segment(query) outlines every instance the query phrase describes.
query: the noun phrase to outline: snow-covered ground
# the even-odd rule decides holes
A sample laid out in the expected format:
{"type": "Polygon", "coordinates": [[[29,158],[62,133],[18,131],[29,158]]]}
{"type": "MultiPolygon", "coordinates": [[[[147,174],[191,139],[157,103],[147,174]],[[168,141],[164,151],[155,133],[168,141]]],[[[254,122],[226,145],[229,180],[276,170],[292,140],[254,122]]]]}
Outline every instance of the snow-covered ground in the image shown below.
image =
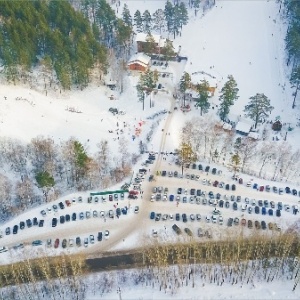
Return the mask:
{"type": "MultiPolygon", "coordinates": [[[[183,28],[182,36],[175,39],[175,43],[182,46],[182,55],[188,55],[188,61],[185,70],[191,73],[203,71],[216,77],[219,90],[226,80],[228,74],[232,74],[237,81],[240,92],[240,97],[232,109],[233,114],[240,115],[249,98],[258,92],[267,95],[275,108],[272,114],[272,118],[279,115],[283,122],[290,123],[294,131],[288,135],[288,140],[296,149],[300,145],[299,130],[296,126],[299,109],[292,110],[292,91],[288,82],[288,71],[285,67],[284,40],[285,27],[278,13],[278,4],[274,1],[217,1],[216,5],[203,16],[199,13],[197,19],[192,14],[188,25],[183,28]]],[[[118,140],[117,129],[122,128],[130,150],[137,153],[140,140],[144,140],[151,127],[155,125],[153,137],[148,146],[149,150],[157,151],[160,146],[167,114],[162,114],[150,120],[146,118],[164,109],[169,110],[172,99],[173,86],[180,77],[180,73],[184,66],[177,63],[171,63],[169,68],[175,72],[173,81],[160,78],[162,84],[170,89],[165,92],[160,92],[153,97],[154,107],[150,108],[150,99],[145,99],[145,111],[142,110],[142,103],[138,102],[135,87],[138,76],[132,73],[125,79],[125,91],[121,95],[105,87],[90,87],[83,91],[76,91],[45,95],[25,87],[1,84],[0,93],[0,136],[19,139],[26,143],[38,135],[49,136],[58,142],[74,136],[82,142],[92,154],[95,150],[97,143],[103,139],[108,140],[113,151],[112,156],[118,156],[118,140]],[[111,107],[115,107],[125,112],[125,115],[113,115],[107,110],[111,107]],[[137,136],[135,128],[141,128],[141,133],[137,136]],[[73,108],[78,112],[69,112],[69,108],[73,108]],[[109,100],[112,94],[114,100],[109,100]]],[[[154,291],[150,288],[135,287],[122,294],[123,299],[170,299],[210,299],[214,298],[231,299],[298,299],[300,295],[291,292],[287,284],[286,283],[259,284],[254,288],[247,286],[241,289],[223,286],[219,287],[207,284],[196,289],[182,288],[176,296],[154,291]]],[[[41,238],[74,237],[78,234],[87,235],[106,228],[103,220],[84,220],[80,229],[72,229],[72,224],[65,224],[55,232],[50,225],[51,216],[47,216],[47,225],[36,232],[28,230],[21,235],[6,237],[0,240],[0,246],[9,245],[24,241],[31,242],[37,232],[41,238]]],[[[170,135],[165,139],[164,150],[171,151],[180,144],[180,129],[186,121],[199,114],[198,110],[193,109],[184,115],[180,110],[173,113],[169,129],[170,135]]],[[[127,3],[133,15],[136,9],[153,11],[164,6],[164,1],[121,1],[121,5],[127,3]]],[[[107,224],[112,236],[124,225],[128,225],[136,216],[132,213],[119,220],[108,220],[107,224]]],[[[140,234],[136,231],[118,244],[114,245],[115,249],[128,248],[138,242],[140,234]]],[[[38,215],[40,209],[36,209],[33,216],[32,211],[27,212],[1,227],[11,226],[20,221],[38,215]]],[[[152,227],[147,219],[143,224],[143,229],[150,234],[152,227]]],[[[77,212],[86,210],[86,205],[80,204],[71,209],[77,212]]],[[[161,209],[167,211],[169,202],[159,204],[161,209]]],[[[105,295],[104,299],[117,299],[117,294],[105,295]]],[[[218,91],[212,100],[214,105],[218,105],[218,91]]],[[[195,209],[189,203],[186,210],[191,213],[195,209]]],[[[1,254],[1,263],[6,263],[5,254],[1,254]]],[[[107,202],[105,210],[112,208],[113,204],[107,202]]],[[[282,220],[288,220],[290,215],[286,214],[282,220]]],[[[164,223],[160,223],[159,228],[163,230],[164,223]]],[[[216,115],[211,111],[212,118],[216,115]]],[[[292,203],[292,198],[286,200],[292,203]]]]}

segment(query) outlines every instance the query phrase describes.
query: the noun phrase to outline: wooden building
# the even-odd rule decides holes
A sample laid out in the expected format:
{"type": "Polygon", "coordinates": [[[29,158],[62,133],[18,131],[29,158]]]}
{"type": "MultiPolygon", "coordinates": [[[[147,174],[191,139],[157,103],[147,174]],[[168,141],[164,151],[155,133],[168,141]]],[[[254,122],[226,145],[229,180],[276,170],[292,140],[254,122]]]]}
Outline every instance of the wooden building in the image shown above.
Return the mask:
{"type": "Polygon", "coordinates": [[[150,66],[151,58],[145,54],[143,53],[137,53],[131,57],[128,63],[128,68],[131,70],[133,70],[145,72],[150,66]]]}

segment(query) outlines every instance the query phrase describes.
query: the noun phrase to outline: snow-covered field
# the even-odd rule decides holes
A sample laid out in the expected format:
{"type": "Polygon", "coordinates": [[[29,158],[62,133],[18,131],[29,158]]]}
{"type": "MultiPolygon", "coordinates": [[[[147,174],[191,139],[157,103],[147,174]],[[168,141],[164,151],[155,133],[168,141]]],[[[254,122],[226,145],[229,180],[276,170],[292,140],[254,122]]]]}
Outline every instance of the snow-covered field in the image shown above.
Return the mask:
{"type": "MultiPolygon", "coordinates": [[[[98,142],[103,139],[108,140],[114,157],[118,156],[118,138],[117,129],[121,127],[131,153],[138,153],[140,140],[145,141],[147,133],[154,127],[154,134],[148,145],[149,150],[158,151],[164,133],[161,131],[164,127],[167,114],[162,114],[150,120],[146,118],[164,109],[169,110],[173,92],[172,87],[180,77],[183,68],[190,73],[203,71],[216,77],[219,89],[222,87],[228,75],[232,73],[238,84],[240,97],[231,112],[238,116],[243,114],[243,109],[250,97],[257,93],[265,93],[271,100],[271,104],[275,107],[271,119],[280,116],[282,121],[290,124],[294,129],[288,136],[287,141],[295,148],[300,147],[299,129],[296,125],[299,114],[298,108],[292,110],[292,91],[288,80],[289,74],[285,67],[284,38],[286,27],[279,15],[277,1],[216,1],[216,5],[204,15],[199,14],[195,19],[192,10],[189,24],[183,28],[182,36],[176,38],[175,43],[182,46],[182,55],[188,55],[188,61],[186,66],[170,62],[169,70],[175,70],[174,81],[160,79],[162,84],[169,88],[168,93],[160,92],[153,97],[154,107],[149,108],[149,99],[145,99],[145,111],[142,110],[142,103],[138,102],[135,87],[138,77],[131,73],[125,80],[125,91],[121,95],[105,87],[92,86],[83,91],[49,93],[47,96],[23,86],[0,85],[0,136],[19,139],[27,143],[34,137],[40,135],[52,137],[57,142],[65,140],[73,136],[83,143],[89,152],[93,153],[98,142]],[[122,115],[113,115],[107,110],[111,107],[115,107],[126,113],[122,115]],[[141,128],[141,133],[136,136],[136,128],[141,128]],[[69,112],[70,108],[78,112],[69,112]]],[[[299,299],[299,291],[292,294],[290,286],[284,282],[259,284],[254,287],[246,286],[242,288],[229,286],[219,286],[208,284],[193,289],[189,287],[181,288],[175,296],[156,291],[148,287],[130,287],[122,292],[122,299],[228,299],[299,299]]],[[[169,130],[170,134],[165,141],[164,150],[171,151],[179,145],[181,128],[186,121],[200,114],[193,107],[191,112],[184,114],[180,111],[173,112],[169,130]]],[[[164,1],[144,1],[121,1],[121,6],[127,3],[133,15],[136,9],[153,11],[164,6],[164,1]]],[[[78,232],[68,224],[62,230],[51,233],[52,228],[47,224],[47,230],[39,232],[44,239],[50,235],[53,239],[60,234],[75,236],[78,232]]],[[[103,224],[103,220],[96,222],[84,220],[85,224],[78,233],[86,234],[89,229],[95,234],[103,224]]],[[[138,242],[139,234],[135,232],[124,242],[114,245],[117,250],[131,246],[138,242]]],[[[108,224],[112,229],[113,235],[121,224],[127,225],[134,217],[133,212],[127,219],[117,224],[108,224]]],[[[22,236],[12,237],[11,244],[35,238],[34,234],[22,236]]],[[[25,212],[23,216],[11,221],[10,226],[17,220],[32,216],[32,212],[25,212]]],[[[119,295],[113,293],[104,295],[102,299],[116,299],[119,295]]],[[[150,233],[153,226],[144,221],[144,230],[150,233]]],[[[212,100],[215,107],[218,103],[218,91],[212,100]]],[[[77,205],[76,212],[81,211],[81,205],[77,205]]],[[[208,113],[214,118],[215,110],[208,113]]],[[[96,297],[91,295],[89,299],[100,299],[96,297]]],[[[7,238],[0,240],[3,245],[7,238]]],[[[51,218],[46,217],[49,224],[51,218]]]]}

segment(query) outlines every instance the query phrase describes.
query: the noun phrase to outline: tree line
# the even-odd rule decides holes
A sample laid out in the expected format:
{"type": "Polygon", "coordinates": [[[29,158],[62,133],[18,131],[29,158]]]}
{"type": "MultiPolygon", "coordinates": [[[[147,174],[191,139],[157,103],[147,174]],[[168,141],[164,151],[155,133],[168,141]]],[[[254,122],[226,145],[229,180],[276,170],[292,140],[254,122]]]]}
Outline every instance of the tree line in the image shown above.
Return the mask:
{"type": "MultiPolygon", "coordinates": [[[[187,95],[187,91],[188,91],[194,88],[197,94],[196,102],[195,106],[200,108],[200,112],[201,116],[209,111],[210,105],[209,98],[211,97],[209,93],[210,89],[209,82],[205,79],[196,84],[192,84],[191,74],[184,72],[180,80],[179,86],[179,90],[184,101],[184,107],[187,95]]],[[[246,117],[248,117],[254,121],[254,127],[257,128],[258,123],[263,123],[267,120],[271,113],[274,108],[270,103],[270,99],[262,93],[258,93],[250,97],[250,101],[244,108],[244,112],[246,117]]],[[[217,113],[222,121],[226,121],[228,115],[230,111],[230,107],[234,105],[236,100],[239,98],[238,94],[239,90],[236,82],[233,76],[229,75],[225,83],[220,92],[219,99],[220,103],[219,108],[217,113]]]]}
{"type": "Polygon", "coordinates": [[[97,145],[97,151],[93,154],[89,153],[84,145],[74,138],[64,141],[59,144],[55,143],[53,139],[40,136],[32,139],[30,143],[26,145],[17,140],[13,140],[9,138],[2,138],[0,144],[0,165],[3,171],[0,172],[0,220],[4,221],[16,215],[20,212],[29,207],[33,207],[44,202],[49,202],[55,200],[61,195],[65,194],[69,189],[80,191],[103,188],[121,181],[131,172],[131,166],[135,161],[136,157],[130,155],[125,138],[120,138],[119,143],[119,153],[117,158],[112,157],[108,141],[102,139],[97,145]]]}
{"type": "Polygon", "coordinates": [[[263,141],[258,141],[248,137],[238,137],[237,139],[232,131],[224,130],[221,125],[205,116],[202,118],[195,118],[187,122],[182,129],[181,137],[182,145],[188,145],[195,154],[199,160],[205,160],[211,162],[221,163],[227,166],[237,163],[234,159],[238,159],[238,168],[240,172],[261,178],[278,181],[283,179],[287,181],[292,181],[299,184],[300,150],[294,150],[288,142],[284,141],[278,141],[275,143],[272,141],[268,141],[268,132],[264,130],[263,137],[263,141]],[[232,160],[233,154],[239,155],[232,160]]]}

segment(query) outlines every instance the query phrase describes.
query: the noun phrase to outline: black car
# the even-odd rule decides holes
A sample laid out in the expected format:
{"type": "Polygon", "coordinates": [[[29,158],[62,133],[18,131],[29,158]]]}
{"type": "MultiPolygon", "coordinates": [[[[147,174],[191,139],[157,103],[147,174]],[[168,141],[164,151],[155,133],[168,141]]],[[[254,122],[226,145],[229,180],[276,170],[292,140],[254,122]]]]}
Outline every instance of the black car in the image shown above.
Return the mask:
{"type": "Polygon", "coordinates": [[[70,215],[68,213],[65,217],[66,222],[69,222],[70,220],[70,215]]]}
{"type": "Polygon", "coordinates": [[[260,208],[261,207],[263,206],[263,201],[262,200],[258,200],[258,204],[260,208]]]}
{"type": "Polygon", "coordinates": [[[258,214],[260,213],[260,207],[259,206],[255,206],[255,213],[258,214]]]}
{"type": "Polygon", "coordinates": [[[56,227],[57,225],[57,218],[53,218],[52,221],[52,227],[56,227]]]}
{"type": "Polygon", "coordinates": [[[223,208],[224,204],[224,202],[225,201],[221,200],[219,202],[219,207],[222,208],[223,208]]]}
{"type": "Polygon", "coordinates": [[[201,196],[201,190],[197,189],[196,194],[197,196],[201,196]]]}
{"type": "Polygon", "coordinates": [[[181,229],[175,224],[171,226],[173,227],[172,228],[178,235],[181,234],[181,229]]]}
{"type": "Polygon", "coordinates": [[[77,216],[76,213],[73,213],[72,216],[72,221],[76,221],[77,216]]]}
{"type": "Polygon", "coordinates": [[[17,234],[18,232],[18,225],[14,225],[13,230],[13,234],[17,234]]]}
{"type": "Polygon", "coordinates": [[[80,237],[76,237],[76,244],[77,246],[81,246],[81,238],[80,237]]]}
{"type": "Polygon", "coordinates": [[[60,216],[60,223],[63,224],[65,223],[65,216],[60,216]]]}
{"type": "Polygon", "coordinates": [[[26,222],[22,221],[20,223],[20,228],[22,231],[25,227],[25,223],[26,222]]]}
{"type": "Polygon", "coordinates": [[[279,210],[276,210],[276,215],[277,217],[281,217],[281,210],[277,209],[279,210]]]}
{"type": "Polygon", "coordinates": [[[121,215],[121,209],[118,207],[116,210],[116,215],[119,216],[121,215]]]}
{"type": "Polygon", "coordinates": [[[103,235],[102,232],[98,232],[97,239],[98,241],[102,241],[102,239],[103,235]]]}
{"type": "Polygon", "coordinates": [[[266,223],[265,221],[261,221],[261,228],[264,230],[267,228],[266,223]]]}
{"type": "Polygon", "coordinates": [[[221,197],[221,194],[219,193],[216,194],[216,198],[218,201],[221,197]]]}
{"type": "Polygon", "coordinates": [[[226,190],[229,190],[230,189],[230,185],[228,184],[226,184],[225,187],[226,190]]]}
{"type": "Polygon", "coordinates": [[[7,227],[5,231],[6,235],[10,235],[11,232],[10,227],[7,227]]]}
{"type": "Polygon", "coordinates": [[[31,219],[27,219],[26,222],[26,224],[28,228],[32,227],[32,223],[31,219]]]}
{"type": "Polygon", "coordinates": [[[292,192],[293,195],[297,196],[298,193],[296,189],[293,189],[292,192]]]}
{"type": "Polygon", "coordinates": [[[197,167],[198,166],[194,163],[192,166],[192,169],[196,169],[197,167]]]}
{"type": "Polygon", "coordinates": [[[206,166],[205,171],[205,172],[209,172],[210,168],[210,166],[206,166]]]}
{"type": "Polygon", "coordinates": [[[161,175],[164,177],[166,176],[167,172],[166,171],[162,171],[161,175]]]}
{"type": "Polygon", "coordinates": [[[234,184],[232,184],[232,190],[235,191],[236,189],[236,185],[234,184]]]}
{"type": "Polygon", "coordinates": [[[59,205],[60,209],[64,209],[65,207],[63,203],[61,202],[59,202],[59,205]]]}
{"type": "Polygon", "coordinates": [[[176,213],[175,217],[176,221],[180,221],[180,214],[178,213],[176,213]]]}
{"type": "Polygon", "coordinates": [[[182,188],[178,188],[177,190],[177,194],[182,194],[182,188]]]}
{"type": "Polygon", "coordinates": [[[230,227],[232,226],[233,222],[233,218],[229,218],[228,221],[227,225],[230,227]]]}
{"type": "Polygon", "coordinates": [[[289,194],[291,193],[290,187],[286,187],[285,190],[286,193],[289,194]]]}
{"type": "Polygon", "coordinates": [[[283,205],[282,202],[278,202],[277,206],[278,204],[278,210],[282,210],[283,205]]]}
{"type": "Polygon", "coordinates": [[[195,195],[196,190],[193,188],[190,190],[190,195],[195,195]]]}
{"type": "Polygon", "coordinates": [[[198,168],[201,172],[203,169],[202,165],[200,164],[199,163],[198,168]]]}
{"type": "Polygon", "coordinates": [[[44,225],[44,220],[40,220],[38,225],[39,227],[43,227],[44,225]]]}
{"type": "Polygon", "coordinates": [[[186,223],[187,221],[187,216],[184,212],[182,215],[183,222],[186,223]]]}
{"type": "Polygon", "coordinates": [[[230,207],[230,205],[229,201],[226,201],[225,203],[225,207],[228,208],[230,207]]]}
{"type": "Polygon", "coordinates": [[[34,218],[33,219],[33,224],[34,226],[38,226],[38,221],[36,217],[34,218]]]}
{"type": "Polygon", "coordinates": [[[237,210],[238,207],[236,202],[234,202],[233,205],[233,210],[237,210]]]}
{"type": "Polygon", "coordinates": [[[212,174],[216,175],[215,174],[217,173],[217,169],[215,168],[212,169],[212,174]]]}

